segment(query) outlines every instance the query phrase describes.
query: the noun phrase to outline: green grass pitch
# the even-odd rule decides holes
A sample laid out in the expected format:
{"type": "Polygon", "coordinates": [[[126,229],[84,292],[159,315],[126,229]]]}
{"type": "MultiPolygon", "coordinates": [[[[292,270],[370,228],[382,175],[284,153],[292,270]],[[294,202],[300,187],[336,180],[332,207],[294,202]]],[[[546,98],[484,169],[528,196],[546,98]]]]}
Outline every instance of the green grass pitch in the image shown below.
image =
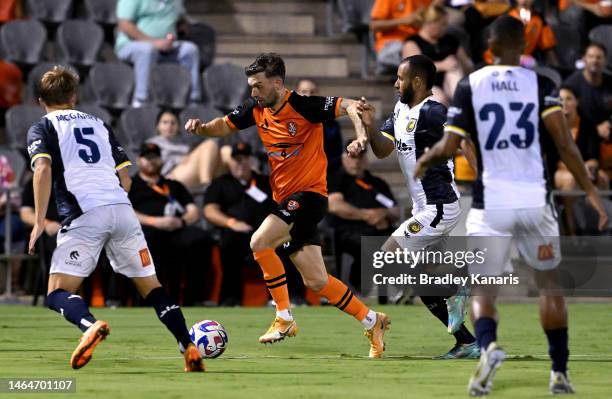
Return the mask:
{"type": "MultiPolygon", "coordinates": [[[[214,319],[224,324],[229,333],[229,346],[222,358],[206,361],[208,372],[187,374],[182,371],[183,361],[171,336],[158,321],[153,311],[147,308],[117,309],[94,309],[94,315],[110,323],[112,333],[97,349],[91,362],[84,369],[73,371],[67,363],[80,334],[79,330],[48,309],[17,306],[0,306],[0,377],[76,377],[77,394],[0,394],[0,398],[148,398],[373,398],[467,398],[466,383],[477,362],[472,360],[454,361],[430,360],[431,356],[444,353],[454,342],[445,329],[424,307],[418,306],[381,307],[393,320],[388,335],[386,357],[380,360],[367,360],[368,345],[359,323],[331,307],[299,308],[294,311],[300,330],[298,336],[273,345],[261,345],[256,340],[273,318],[273,310],[260,308],[183,308],[188,324],[201,319],[214,319]]],[[[549,364],[545,337],[539,328],[537,306],[532,304],[500,305],[502,319],[498,339],[510,356],[499,371],[491,398],[548,398],[549,364]]],[[[570,340],[571,350],[570,373],[579,398],[612,398],[612,304],[570,304],[570,340]]]]}

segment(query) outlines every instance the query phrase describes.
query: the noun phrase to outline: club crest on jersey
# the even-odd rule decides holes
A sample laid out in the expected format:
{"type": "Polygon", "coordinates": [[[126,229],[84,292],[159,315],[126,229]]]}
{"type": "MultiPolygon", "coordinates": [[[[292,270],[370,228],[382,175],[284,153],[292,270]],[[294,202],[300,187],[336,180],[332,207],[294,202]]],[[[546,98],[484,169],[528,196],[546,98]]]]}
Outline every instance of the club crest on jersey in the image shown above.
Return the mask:
{"type": "Polygon", "coordinates": [[[412,132],[415,130],[417,123],[417,119],[413,118],[410,118],[407,124],[406,131],[408,132],[412,132]]]}
{"type": "Polygon", "coordinates": [[[287,125],[287,128],[289,133],[292,137],[296,135],[297,133],[298,126],[296,125],[298,124],[293,121],[289,121],[287,125]]]}
{"type": "Polygon", "coordinates": [[[408,224],[406,231],[406,235],[412,234],[416,234],[420,232],[422,230],[423,226],[421,223],[415,220],[408,224]]]}
{"type": "Polygon", "coordinates": [[[287,208],[289,211],[293,211],[297,210],[300,206],[299,202],[298,202],[295,200],[290,200],[287,204],[287,208]]]}

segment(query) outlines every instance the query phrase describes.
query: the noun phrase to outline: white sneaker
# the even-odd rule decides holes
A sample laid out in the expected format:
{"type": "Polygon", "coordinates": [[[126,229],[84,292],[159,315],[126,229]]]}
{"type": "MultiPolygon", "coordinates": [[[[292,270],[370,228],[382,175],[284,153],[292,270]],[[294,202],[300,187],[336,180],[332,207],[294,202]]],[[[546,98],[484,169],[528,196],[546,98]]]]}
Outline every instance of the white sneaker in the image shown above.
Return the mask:
{"type": "Polygon", "coordinates": [[[552,395],[561,394],[574,394],[575,392],[573,387],[569,380],[567,373],[557,372],[551,370],[550,377],[549,389],[552,395]]]}
{"type": "Polygon", "coordinates": [[[498,346],[496,342],[491,342],[486,350],[481,355],[479,363],[474,375],[470,378],[468,386],[468,392],[470,396],[482,396],[487,395],[491,391],[496,371],[501,365],[505,358],[506,354],[501,347],[498,346]]]}

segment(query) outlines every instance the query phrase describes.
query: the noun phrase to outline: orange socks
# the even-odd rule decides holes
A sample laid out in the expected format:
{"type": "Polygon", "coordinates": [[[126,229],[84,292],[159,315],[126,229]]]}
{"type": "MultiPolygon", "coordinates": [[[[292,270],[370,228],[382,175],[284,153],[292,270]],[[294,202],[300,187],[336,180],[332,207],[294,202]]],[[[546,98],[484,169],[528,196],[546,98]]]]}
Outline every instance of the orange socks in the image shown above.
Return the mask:
{"type": "Polygon", "coordinates": [[[356,318],[360,322],[365,319],[368,314],[369,310],[367,306],[353,294],[349,288],[344,283],[332,276],[328,276],[328,283],[317,293],[320,295],[328,299],[328,301],[342,311],[351,315],[356,318]]]}
{"type": "Polygon", "coordinates": [[[253,253],[255,259],[260,266],[263,272],[264,279],[271,295],[276,304],[277,311],[288,309],[290,307],[290,303],[287,285],[285,270],[281,260],[272,248],[266,248],[266,249],[259,251],[253,253]]]}

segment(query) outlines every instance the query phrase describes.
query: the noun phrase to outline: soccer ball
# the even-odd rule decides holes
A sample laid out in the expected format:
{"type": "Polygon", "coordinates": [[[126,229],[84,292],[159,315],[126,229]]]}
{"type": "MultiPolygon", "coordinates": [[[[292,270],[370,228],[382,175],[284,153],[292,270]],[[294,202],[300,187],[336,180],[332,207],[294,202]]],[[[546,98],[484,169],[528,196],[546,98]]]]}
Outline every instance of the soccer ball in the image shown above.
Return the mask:
{"type": "Polygon", "coordinates": [[[195,323],[189,331],[191,340],[195,344],[203,358],[217,358],[224,352],[227,347],[228,339],[228,335],[224,327],[218,322],[211,320],[204,320],[195,323]]]}

